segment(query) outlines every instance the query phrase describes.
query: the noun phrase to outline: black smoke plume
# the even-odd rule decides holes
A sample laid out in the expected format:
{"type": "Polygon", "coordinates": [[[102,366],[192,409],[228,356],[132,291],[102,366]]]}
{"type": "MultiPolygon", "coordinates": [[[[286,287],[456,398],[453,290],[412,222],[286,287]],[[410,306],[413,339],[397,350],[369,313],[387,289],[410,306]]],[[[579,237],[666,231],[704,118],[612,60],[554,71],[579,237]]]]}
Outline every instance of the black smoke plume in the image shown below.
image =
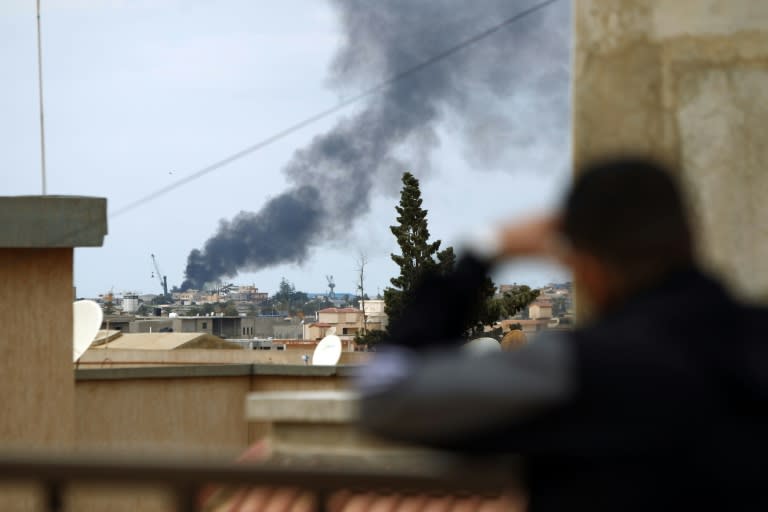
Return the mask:
{"type": "MultiPolygon", "coordinates": [[[[561,0],[503,29],[495,34],[390,86],[382,92],[369,97],[354,114],[341,119],[330,132],[315,137],[309,146],[296,151],[283,170],[292,187],[263,206],[258,213],[241,212],[232,221],[222,221],[218,232],[200,249],[190,252],[183,288],[200,288],[223,277],[234,277],[240,270],[254,270],[283,263],[302,262],[311,248],[346,231],[356,219],[368,211],[372,187],[381,185],[390,190],[401,174],[418,162],[420,173],[429,163],[429,153],[440,143],[438,129],[448,125],[458,126],[467,159],[476,168],[506,166],[517,170],[522,162],[553,166],[561,165],[567,152],[569,108],[570,1],[561,0]]],[[[499,0],[331,0],[341,19],[344,41],[331,66],[331,85],[350,94],[370,87],[424,61],[535,4],[535,1],[499,0]]]]}

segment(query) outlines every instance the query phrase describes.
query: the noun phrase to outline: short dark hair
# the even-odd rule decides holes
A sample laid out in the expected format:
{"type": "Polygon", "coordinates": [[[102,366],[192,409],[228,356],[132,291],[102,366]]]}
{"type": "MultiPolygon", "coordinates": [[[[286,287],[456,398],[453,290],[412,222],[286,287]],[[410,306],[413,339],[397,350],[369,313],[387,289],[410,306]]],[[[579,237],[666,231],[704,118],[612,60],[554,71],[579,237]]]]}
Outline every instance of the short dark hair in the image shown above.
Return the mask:
{"type": "Polygon", "coordinates": [[[618,157],[591,162],[580,169],[574,184],[565,201],[561,232],[572,247],[590,253],[628,278],[648,280],[680,267],[693,265],[694,244],[687,209],[679,186],[671,170],[658,162],[644,157],[618,157]]]}

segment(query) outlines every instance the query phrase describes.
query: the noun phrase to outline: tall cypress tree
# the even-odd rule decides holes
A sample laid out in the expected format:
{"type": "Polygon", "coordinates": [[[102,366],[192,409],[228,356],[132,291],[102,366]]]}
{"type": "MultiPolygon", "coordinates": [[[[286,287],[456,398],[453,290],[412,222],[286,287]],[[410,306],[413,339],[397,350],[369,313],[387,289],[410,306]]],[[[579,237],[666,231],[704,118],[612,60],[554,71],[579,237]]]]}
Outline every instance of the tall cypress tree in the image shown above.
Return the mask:
{"type": "Polygon", "coordinates": [[[401,191],[400,202],[396,207],[398,224],[390,228],[400,248],[401,254],[392,254],[391,257],[400,269],[400,275],[390,280],[393,287],[386,289],[384,294],[385,310],[391,322],[400,315],[401,311],[406,307],[412,290],[426,272],[433,271],[445,272],[453,268],[455,256],[451,246],[440,252],[441,240],[430,242],[427,218],[427,210],[423,209],[419,180],[407,171],[402,178],[403,187],[401,191]]]}

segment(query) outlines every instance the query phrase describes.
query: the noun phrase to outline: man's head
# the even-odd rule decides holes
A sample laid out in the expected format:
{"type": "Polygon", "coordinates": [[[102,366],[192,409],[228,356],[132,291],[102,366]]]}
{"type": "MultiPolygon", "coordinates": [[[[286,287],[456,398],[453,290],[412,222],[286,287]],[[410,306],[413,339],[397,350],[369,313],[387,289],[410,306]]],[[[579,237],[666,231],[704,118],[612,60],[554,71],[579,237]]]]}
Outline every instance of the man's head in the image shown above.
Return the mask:
{"type": "Polygon", "coordinates": [[[561,218],[560,231],[568,246],[566,259],[591,306],[600,310],[640,289],[653,285],[674,270],[691,266],[694,258],[693,240],[684,201],[676,181],[668,170],[654,161],[641,158],[616,158],[592,163],[581,169],[575,182],[565,201],[561,218]]]}

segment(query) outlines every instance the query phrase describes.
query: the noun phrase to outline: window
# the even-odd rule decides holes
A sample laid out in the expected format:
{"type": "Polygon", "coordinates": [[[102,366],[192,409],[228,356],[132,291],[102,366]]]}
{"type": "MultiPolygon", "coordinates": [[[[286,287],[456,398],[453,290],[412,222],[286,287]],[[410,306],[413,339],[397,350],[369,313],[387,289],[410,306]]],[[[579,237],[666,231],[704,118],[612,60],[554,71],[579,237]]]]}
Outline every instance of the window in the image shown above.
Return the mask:
{"type": "Polygon", "coordinates": [[[207,329],[207,322],[202,322],[202,329],[207,329]]]}

